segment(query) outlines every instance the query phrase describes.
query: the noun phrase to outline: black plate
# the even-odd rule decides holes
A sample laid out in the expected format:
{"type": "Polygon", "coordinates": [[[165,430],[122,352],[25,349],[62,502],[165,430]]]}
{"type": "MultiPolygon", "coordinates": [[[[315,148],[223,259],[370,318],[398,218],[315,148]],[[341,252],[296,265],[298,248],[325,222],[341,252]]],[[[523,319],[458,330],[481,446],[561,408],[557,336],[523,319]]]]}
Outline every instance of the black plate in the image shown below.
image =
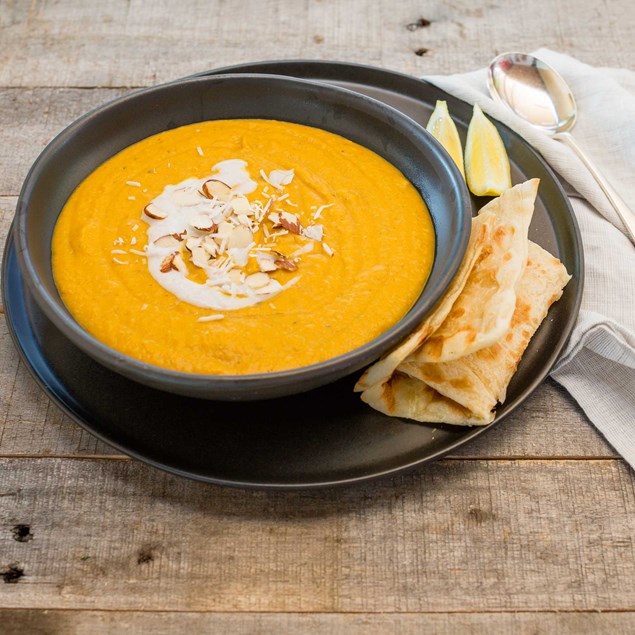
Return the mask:
{"type": "MultiPolygon", "coordinates": [[[[289,489],[349,483],[389,474],[441,457],[489,429],[421,425],[385,416],[364,405],[352,391],[355,378],[348,378],[306,394],[263,402],[233,403],[210,402],[168,394],[140,385],[104,368],[76,348],[46,319],[26,290],[17,262],[11,234],[5,247],[2,287],[8,325],[22,358],[40,385],[58,406],[88,431],[125,453],[170,472],[218,484],[289,489]]],[[[534,177],[542,178],[530,238],[561,258],[573,278],[534,337],[509,388],[507,401],[492,426],[521,404],[545,378],[567,340],[577,315],[582,291],[582,253],[579,234],[568,200],[555,176],[541,158],[516,134],[499,124],[512,164],[512,176],[515,183],[534,177]]],[[[333,82],[379,98],[425,124],[436,100],[445,98],[463,136],[472,108],[424,82],[404,75],[363,66],[321,62],[270,62],[218,70],[213,72],[267,72],[333,82]]]]}

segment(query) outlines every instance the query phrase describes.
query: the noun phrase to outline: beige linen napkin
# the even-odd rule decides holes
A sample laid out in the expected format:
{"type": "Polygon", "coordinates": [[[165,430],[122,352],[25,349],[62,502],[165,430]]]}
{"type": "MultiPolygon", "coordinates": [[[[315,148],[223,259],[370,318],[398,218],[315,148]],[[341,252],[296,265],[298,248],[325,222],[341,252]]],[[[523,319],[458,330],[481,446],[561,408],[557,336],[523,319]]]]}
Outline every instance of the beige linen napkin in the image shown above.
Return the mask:
{"type": "MultiPolygon", "coordinates": [[[[485,112],[504,123],[524,137],[538,151],[570,187],[571,202],[581,230],[585,259],[585,284],[580,314],[566,349],[550,375],[566,388],[613,447],[635,468],[635,248],[624,233],[619,219],[597,184],[571,149],[525,123],[489,97],[486,68],[463,75],[425,77],[433,84],[469,103],[478,103],[485,112]]],[[[533,53],[560,72],[571,88],[577,101],[579,118],[572,132],[579,144],[590,156],[632,210],[635,210],[635,72],[623,69],[595,68],[546,48],[533,53]]]]}

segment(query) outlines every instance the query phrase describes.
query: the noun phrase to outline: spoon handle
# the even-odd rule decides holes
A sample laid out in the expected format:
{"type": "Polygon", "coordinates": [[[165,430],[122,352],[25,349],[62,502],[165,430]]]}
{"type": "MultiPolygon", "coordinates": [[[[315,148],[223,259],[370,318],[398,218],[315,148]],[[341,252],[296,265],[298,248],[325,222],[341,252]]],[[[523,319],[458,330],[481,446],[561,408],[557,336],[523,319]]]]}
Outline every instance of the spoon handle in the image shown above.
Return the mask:
{"type": "Polygon", "coordinates": [[[633,244],[635,244],[635,214],[631,211],[623,200],[619,195],[606,180],[583,150],[579,147],[570,133],[565,132],[554,134],[554,138],[563,142],[573,149],[595,179],[620,218],[633,244]]]}

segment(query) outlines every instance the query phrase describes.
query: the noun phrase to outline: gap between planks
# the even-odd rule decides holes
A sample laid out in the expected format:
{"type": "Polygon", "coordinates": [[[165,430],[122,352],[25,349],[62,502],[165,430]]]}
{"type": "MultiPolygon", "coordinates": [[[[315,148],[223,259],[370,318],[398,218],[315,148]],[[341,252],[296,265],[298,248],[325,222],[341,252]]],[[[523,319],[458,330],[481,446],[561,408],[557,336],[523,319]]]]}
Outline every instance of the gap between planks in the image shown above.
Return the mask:
{"type": "Polygon", "coordinates": [[[4,611],[39,611],[67,613],[134,613],[169,614],[185,614],[268,615],[335,615],[339,616],[356,615],[416,616],[421,615],[517,615],[530,614],[534,615],[561,614],[593,614],[620,613],[624,614],[635,613],[635,607],[624,607],[596,609],[578,609],[574,608],[558,609],[533,609],[529,608],[516,610],[498,609],[470,610],[454,610],[392,611],[378,611],[374,612],[366,610],[354,611],[347,611],[295,610],[291,611],[279,610],[272,611],[260,610],[233,610],[185,609],[103,608],[83,608],[61,607],[44,608],[36,606],[13,606],[5,605],[0,608],[0,614],[4,611]]]}
{"type": "MultiPolygon", "coordinates": [[[[564,455],[558,456],[520,455],[502,456],[447,456],[436,460],[435,462],[489,462],[494,461],[515,462],[551,462],[555,461],[566,462],[578,462],[583,461],[592,462],[625,461],[621,456],[570,456],[564,455]]],[[[135,459],[126,455],[112,454],[60,454],[0,453],[0,459],[47,459],[90,460],[135,461],[145,463],[139,459],[135,459]]],[[[426,463],[422,463],[420,467],[426,463]]]]}

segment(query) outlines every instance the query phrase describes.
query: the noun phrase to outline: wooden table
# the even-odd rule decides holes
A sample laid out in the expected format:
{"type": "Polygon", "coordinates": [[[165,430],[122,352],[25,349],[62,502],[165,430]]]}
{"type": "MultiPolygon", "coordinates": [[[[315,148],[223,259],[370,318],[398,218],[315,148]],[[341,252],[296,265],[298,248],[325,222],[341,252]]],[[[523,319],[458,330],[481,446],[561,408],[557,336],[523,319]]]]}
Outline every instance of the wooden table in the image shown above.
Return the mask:
{"type": "MultiPolygon", "coordinates": [[[[0,569],[0,633],[106,633],[122,630],[163,634],[183,632],[268,633],[482,632],[497,633],[631,633],[635,628],[635,484],[632,471],[601,438],[567,393],[548,380],[515,416],[459,453],[411,473],[349,489],[280,493],[224,489],[179,479],[118,455],[62,415],[41,392],[19,360],[0,317],[0,569]]],[[[55,133],[85,111],[132,89],[222,65],[262,59],[309,58],[362,62],[418,75],[466,71],[486,64],[498,52],[547,46],[597,65],[635,67],[635,15],[631,0],[440,1],[305,0],[177,1],[94,1],[0,0],[0,231],[4,242],[21,184],[32,161],[55,133]],[[417,27],[419,17],[432,23],[417,27]]]]}

